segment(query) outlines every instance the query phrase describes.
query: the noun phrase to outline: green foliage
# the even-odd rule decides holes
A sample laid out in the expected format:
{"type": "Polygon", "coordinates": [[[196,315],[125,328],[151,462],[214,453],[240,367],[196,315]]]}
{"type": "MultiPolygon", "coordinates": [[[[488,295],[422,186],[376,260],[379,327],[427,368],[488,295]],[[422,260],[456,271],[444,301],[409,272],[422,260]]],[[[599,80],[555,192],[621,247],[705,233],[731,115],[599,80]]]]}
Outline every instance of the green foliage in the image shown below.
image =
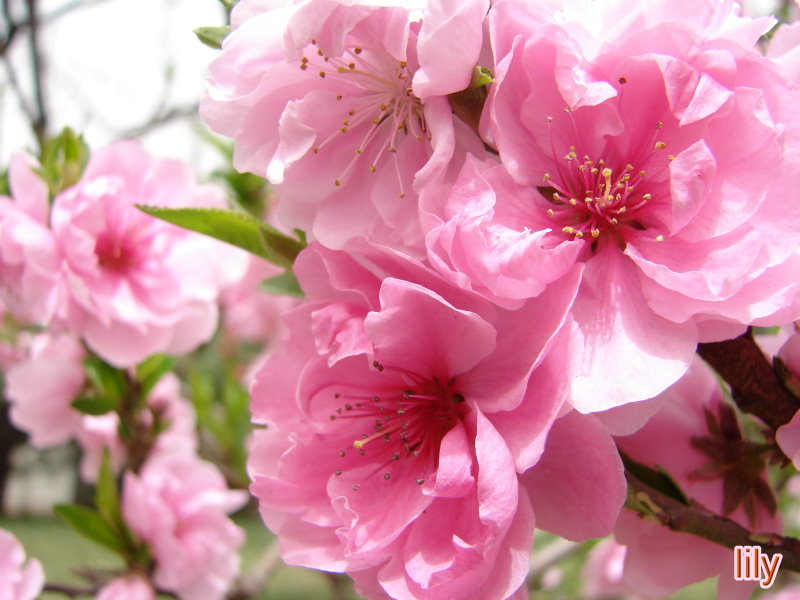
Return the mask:
{"type": "Polygon", "coordinates": [[[157,354],[148,358],[140,364],[136,366],[136,376],[140,386],[140,394],[145,398],[153,388],[164,375],[171,370],[174,364],[174,358],[163,354],[157,354]]]}
{"type": "Polygon", "coordinates": [[[659,467],[653,468],[634,461],[624,453],[620,452],[623,463],[627,471],[643,483],[654,489],[679,502],[688,506],[690,504],[688,499],[677,483],[666,471],[659,467]]]}
{"type": "Polygon", "coordinates": [[[40,160],[41,166],[36,172],[47,183],[51,198],[73,185],[80,179],[89,157],[89,149],[82,136],[77,134],[67,126],[58,136],[47,141],[44,146],[40,160]]]}
{"type": "Polygon", "coordinates": [[[279,266],[290,267],[298,253],[303,249],[304,245],[301,241],[286,235],[246,213],[207,208],[187,208],[177,209],[138,205],[139,209],[150,215],[181,227],[212,237],[243,249],[279,266]]]}
{"type": "Polygon", "coordinates": [[[124,544],[112,527],[98,512],[82,506],[72,504],[54,506],[54,513],[83,536],[111,550],[116,553],[125,556],[124,544]]]}
{"type": "Polygon", "coordinates": [[[475,65],[471,81],[468,89],[474,89],[486,86],[494,81],[494,77],[491,71],[488,68],[475,65]]]}
{"type": "Polygon", "coordinates": [[[82,413],[95,416],[103,415],[113,411],[118,407],[119,400],[108,396],[98,395],[100,396],[81,396],[75,399],[71,402],[71,406],[82,413]]]}
{"type": "Polygon", "coordinates": [[[8,170],[3,170],[5,171],[0,172],[0,195],[5,196],[10,196],[10,188],[8,176],[8,170]]]}
{"type": "Polygon", "coordinates": [[[304,294],[294,274],[290,269],[283,273],[267,279],[261,282],[260,287],[261,291],[277,295],[285,295],[302,298],[304,294]]]}
{"type": "Polygon", "coordinates": [[[193,30],[195,34],[201,42],[210,47],[216,49],[220,49],[222,42],[231,30],[231,26],[201,26],[193,30]]]}

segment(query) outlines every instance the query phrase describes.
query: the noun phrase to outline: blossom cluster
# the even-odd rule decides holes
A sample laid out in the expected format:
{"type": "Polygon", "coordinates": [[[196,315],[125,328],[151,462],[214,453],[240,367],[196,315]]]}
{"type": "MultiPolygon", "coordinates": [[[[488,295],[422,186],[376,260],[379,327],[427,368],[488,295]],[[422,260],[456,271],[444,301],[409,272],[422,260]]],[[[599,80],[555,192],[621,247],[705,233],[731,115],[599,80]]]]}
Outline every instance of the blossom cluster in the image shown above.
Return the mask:
{"type": "MultiPolygon", "coordinates": [[[[795,29],[780,28],[767,54],[759,41],[776,25],[775,19],[743,17],[734,1],[488,0],[397,2],[302,0],[281,3],[241,0],[232,11],[231,28],[214,63],[199,113],[214,131],[234,139],[234,167],[268,178],[280,196],[278,215],[283,227],[305,230],[312,242],[293,265],[306,300],[285,314],[286,342],[255,376],[251,410],[259,429],[248,463],[264,521],[280,538],[283,557],[289,563],[349,574],[366,598],[523,598],[534,525],[575,541],[614,534],[628,548],[625,575],[635,591],[655,598],[726,569],[731,555],[722,547],[642,521],[623,509],[627,487],[620,453],[639,464],[667,468],[691,500],[754,531],[779,530],[775,501],[759,460],[740,470],[725,449],[745,444],[734,414],[707,368],[695,359],[696,346],[735,338],[753,327],[781,326],[800,318],[800,202],[800,124],[795,29]],[[688,556],[704,557],[675,578],[669,568],[688,556]]],[[[795,420],[777,432],[780,446],[795,461],[800,438],[795,420]]],[[[748,596],[753,585],[722,578],[719,595],[748,596]]]]}
{"type": "MultiPolygon", "coordinates": [[[[82,450],[81,479],[96,483],[106,456],[112,472],[123,474],[119,505],[99,509],[120,512],[123,523],[112,524],[127,535],[126,559],[137,567],[109,581],[97,597],[155,599],[156,588],[180,598],[218,600],[225,596],[239,570],[238,550],[245,533],[226,516],[246,503],[246,492],[231,490],[217,467],[199,457],[194,405],[182,394],[180,381],[174,373],[161,373],[145,382],[139,365],[160,354],[182,355],[207,342],[216,331],[222,295],[233,293],[252,262],[239,250],[151,217],[139,210],[138,206],[226,208],[223,190],[213,185],[198,185],[190,168],[179,161],[154,158],[136,141],[121,141],[93,152],[80,179],[51,196],[39,163],[24,154],[14,156],[9,171],[11,197],[0,197],[0,263],[3,316],[21,329],[3,362],[4,380],[10,419],[35,448],[48,448],[75,440],[82,450]],[[131,555],[147,546],[146,558],[137,566],[131,555]]],[[[12,538],[0,552],[2,585],[13,586],[0,597],[21,600],[37,597],[42,583],[42,567],[33,560],[21,572],[23,553],[12,538]]]]}

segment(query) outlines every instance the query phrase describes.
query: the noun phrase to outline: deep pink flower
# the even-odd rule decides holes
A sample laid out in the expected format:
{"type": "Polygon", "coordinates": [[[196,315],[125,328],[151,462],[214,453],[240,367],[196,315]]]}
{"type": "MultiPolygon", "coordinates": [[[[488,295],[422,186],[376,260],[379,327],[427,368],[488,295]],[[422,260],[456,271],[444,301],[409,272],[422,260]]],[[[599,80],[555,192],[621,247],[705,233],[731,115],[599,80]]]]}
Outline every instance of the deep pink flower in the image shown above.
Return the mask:
{"type": "Polygon", "coordinates": [[[138,475],[127,472],[124,479],[122,498],[122,509],[126,522],[139,538],[150,545],[156,565],[153,575],[154,583],[161,588],[173,592],[183,600],[221,600],[239,571],[238,549],[244,539],[244,532],[225,515],[243,506],[246,500],[246,493],[228,490],[221,474],[212,464],[186,454],[161,454],[149,459],[138,475]]]}
{"type": "MultiPolygon", "coordinates": [[[[764,467],[758,460],[764,449],[743,439],[733,409],[724,402],[720,385],[708,367],[698,359],[683,378],[663,393],[665,400],[661,409],[641,430],[630,436],[617,438],[617,445],[633,460],[651,467],[664,469],[677,483],[689,499],[710,511],[727,516],[750,530],[757,532],[781,532],[781,523],[776,508],[774,495],[766,481],[764,467]]],[[[720,574],[718,590],[720,599],[749,599],[753,586],[752,582],[736,582],[732,576],[733,555],[731,550],[691,534],[674,532],[663,526],[640,518],[631,511],[623,511],[615,531],[616,540],[627,547],[623,581],[628,588],[648,598],[661,598],[684,586],[720,574]]]]}
{"type": "Polygon", "coordinates": [[[118,367],[130,366],[157,352],[178,354],[189,352],[212,335],[216,325],[217,311],[215,303],[220,287],[238,278],[245,268],[244,253],[214,240],[158,220],[139,211],[134,204],[174,207],[225,207],[218,188],[197,186],[189,167],[177,161],[153,158],[136,142],[123,140],[94,152],[80,182],[55,198],[51,216],[52,228],[63,255],[62,275],[69,290],[67,321],[70,329],[84,338],[89,346],[106,361],[118,367]]]}
{"type": "Polygon", "coordinates": [[[450,188],[429,187],[421,200],[429,259],[452,280],[507,306],[536,294],[577,261],[587,264],[574,311],[578,338],[585,351],[578,362],[572,404],[583,411],[601,410],[657,395],[686,371],[698,342],[725,339],[742,331],[747,324],[781,324],[799,316],[797,273],[800,268],[800,205],[785,202],[798,186],[798,89],[780,75],[776,64],[760,54],[754,44],[773,21],[739,18],[732,3],[659,0],[635,5],[616,0],[565,2],[558,13],[535,3],[507,0],[494,5],[489,16],[496,76],[482,119],[484,135],[497,145],[502,166],[469,160],[450,188]]]}
{"type": "Polygon", "coordinates": [[[454,128],[450,107],[443,94],[469,82],[481,42],[481,10],[486,1],[470,1],[452,22],[444,20],[445,2],[429,3],[433,31],[426,28],[413,4],[385,6],[375,3],[328,0],[307,0],[276,6],[272,3],[242,0],[232,14],[233,31],[226,37],[220,57],[212,64],[208,91],[201,104],[201,116],[214,130],[235,140],[234,166],[267,177],[280,187],[279,220],[287,227],[303,229],[329,247],[341,248],[349,238],[360,236],[420,253],[421,239],[417,215],[416,190],[445,170],[454,153],[457,133],[476,152],[483,152],[479,141],[462,123],[454,128]],[[460,33],[465,50],[452,60],[440,49],[460,33]],[[423,82],[426,76],[436,76],[447,70],[447,82],[423,82]],[[416,75],[420,60],[425,62],[425,74],[416,75]],[[413,91],[421,86],[425,103],[413,91]],[[419,61],[416,48],[418,36],[421,44],[419,61]]]}
{"type": "Polygon", "coordinates": [[[484,300],[446,284],[430,270],[397,252],[360,246],[354,256],[311,245],[294,265],[308,302],[287,313],[288,343],[269,358],[252,387],[254,421],[269,428],[257,431],[249,465],[265,522],[279,537],[286,562],[351,574],[360,592],[371,598],[508,598],[518,590],[527,573],[534,516],[541,508],[542,522],[577,538],[609,532],[625,494],[620,465],[611,438],[590,418],[572,412],[557,420],[565,399],[563,336],[558,338],[578,278],[575,273],[517,311],[503,311],[484,300]],[[553,470],[565,473],[564,486],[551,484],[553,470]],[[518,326],[535,320],[535,329],[518,326]]]}
{"type": "Polygon", "coordinates": [[[80,427],[81,414],[71,406],[71,402],[79,396],[85,380],[84,367],[82,363],[85,353],[80,343],[69,334],[53,335],[44,333],[36,336],[32,341],[28,358],[12,366],[6,373],[6,387],[5,394],[11,404],[10,417],[15,426],[29,435],[30,443],[39,448],[61,444],[72,438],[80,427]]]}
{"type": "Polygon", "coordinates": [[[41,565],[37,559],[29,559],[26,564],[24,549],[17,539],[8,531],[0,530],[0,597],[4,600],[33,600],[39,596],[44,584],[44,573],[41,565]]]}
{"type": "Polygon", "coordinates": [[[103,587],[96,596],[96,600],[155,600],[156,596],[151,584],[142,577],[137,575],[127,575],[116,578],[103,587]]]}
{"type": "Polygon", "coordinates": [[[9,168],[9,180],[13,199],[0,196],[0,298],[14,317],[23,322],[48,323],[56,311],[59,291],[58,280],[59,251],[49,228],[48,186],[32,170],[39,165],[27,155],[17,154],[12,157],[9,168]]]}

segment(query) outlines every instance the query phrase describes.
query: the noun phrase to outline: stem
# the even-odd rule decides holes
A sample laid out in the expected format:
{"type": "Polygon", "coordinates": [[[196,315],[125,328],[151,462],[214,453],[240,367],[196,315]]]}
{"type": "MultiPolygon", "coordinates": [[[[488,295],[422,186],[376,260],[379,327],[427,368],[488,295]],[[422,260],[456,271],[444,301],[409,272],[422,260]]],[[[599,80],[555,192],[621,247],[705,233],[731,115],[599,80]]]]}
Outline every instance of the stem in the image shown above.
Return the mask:
{"type": "Polygon", "coordinates": [[[697,353],[709,364],[731,385],[733,398],[742,411],[755,415],[774,429],[789,422],[800,407],[800,401],[796,398],[784,387],[770,363],[752,337],[752,333],[749,329],[745,334],[733,339],[721,342],[698,344],[697,353]]]}
{"type": "Polygon", "coordinates": [[[39,46],[39,35],[40,31],[37,10],[37,0],[26,0],[28,11],[29,33],[29,48],[31,57],[32,73],[34,88],[34,102],[36,109],[35,119],[31,124],[38,141],[40,149],[43,149],[47,137],[48,119],[44,94],[43,73],[43,62],[39,46]]]}
{"type": "Polygon", "coordinates": [[[711,512],[698,504],[688,506],[666,495],[642,482],[626,470],[626,478],[635,498],[633,502],[627,502],[627,507],[641,514],[656,518],[663,525],[674,531],[691,534],[732,549],[738,546],[760,546],[763,552],[771,556],[778,553],[784,555],[780,567],[800,573],[800,540],[775,534],[757,535],[731,520],[711,512]],[[647,495],[645,500],[641,494],[647,495]]]}

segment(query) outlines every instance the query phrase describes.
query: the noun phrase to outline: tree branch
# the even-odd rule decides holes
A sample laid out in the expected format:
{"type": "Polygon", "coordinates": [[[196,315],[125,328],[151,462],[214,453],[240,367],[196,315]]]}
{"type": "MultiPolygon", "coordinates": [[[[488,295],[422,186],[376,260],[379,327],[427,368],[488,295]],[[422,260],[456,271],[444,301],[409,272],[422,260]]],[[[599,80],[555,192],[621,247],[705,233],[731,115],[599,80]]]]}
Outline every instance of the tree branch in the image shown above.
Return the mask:
{"type": "Polygon", "coordinates": [[[789,422],[800,407],[800,401],[785,388],[776,374],[771,364],[753,339],[750,329],[744,334],[731,340],[720,342],[698,344],[697,353],[709,364],[731,385],[733,398],[742,411],[755,415],[774,429],[789,422]]]}
{"type": "Polygon", "coordinates": [[[773,533],[756,535],[732,520],[713,513],[696,503],[691,506],[686,505],[670,497],[642,482],[626,470],[626,475],[631,493],[625,506],[641,514],[656,518],[660,523],[673,531],[692,534],[732,549],[738,546],[760,546],[763,552],[771,556],[777,553],[784,555],[780,567],[800,573],[800,540],[773,533]]]}

